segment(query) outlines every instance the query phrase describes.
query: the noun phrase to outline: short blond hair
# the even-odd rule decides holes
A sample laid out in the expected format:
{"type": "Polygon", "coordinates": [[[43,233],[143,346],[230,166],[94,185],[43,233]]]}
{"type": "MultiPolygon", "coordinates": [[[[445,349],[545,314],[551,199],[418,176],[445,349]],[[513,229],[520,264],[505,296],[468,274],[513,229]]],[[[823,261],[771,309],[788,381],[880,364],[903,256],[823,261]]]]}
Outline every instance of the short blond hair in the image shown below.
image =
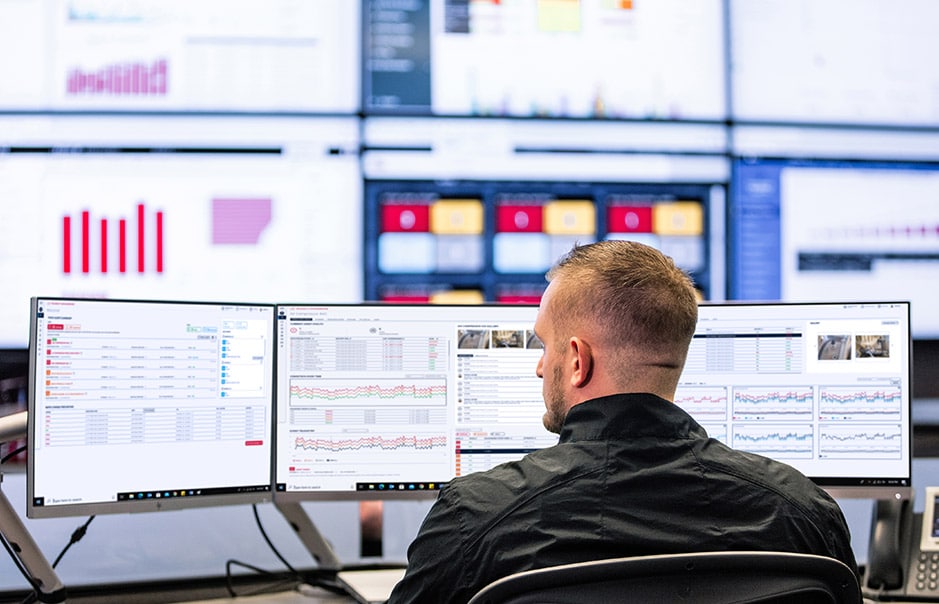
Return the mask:
{"type": "Polygon", "coordinates": [[[669,257],[652,247],[633,241],[611,240],[576,246],[556,263],[546,274],[547,281],[559,280],[559,287],[553,295],[552,321],[558,333],[568,335],[573,325],[595,325],[612,347],[654,347],[667,356],[679,359],[683,365],[697,322],[697,296],[693,281],[669,257]]]}

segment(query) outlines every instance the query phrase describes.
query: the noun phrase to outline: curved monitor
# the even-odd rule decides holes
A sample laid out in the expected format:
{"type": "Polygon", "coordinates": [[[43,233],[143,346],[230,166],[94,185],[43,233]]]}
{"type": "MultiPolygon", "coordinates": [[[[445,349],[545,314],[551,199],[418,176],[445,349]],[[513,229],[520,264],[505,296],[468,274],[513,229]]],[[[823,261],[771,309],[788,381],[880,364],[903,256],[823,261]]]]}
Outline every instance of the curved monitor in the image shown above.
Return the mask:
{"type": "Polygon", "coordinates": [[[190,507],[271,501],[271,425],[274,385],[274,305],[262,304],[120,300],[33,297],[31,301],[28,425],[27,515],[34,518],[124,512],[143,512],[190,507]]]}
{"type": "Polygon", "coordinates": [[[458,305],[413,304],[307,305],[278,305],[278,346],[275,501],[284,502],[318,499],[430,498],[449,479],[493,466],[557,442],[557,436],[544,430],[541,419],[544,409],[540,379],[535,374],[542,347],[532,331],[538,307],[529,305],[458,305]]]}
{"type": "MultiPolygon", "coordinates": [[[[294,502],[319,499],[430,498],[449,478],[491,467],[556,442],[556,436],[544,431],[541,420],[544,411],[541,384],[534,371],[542,350],[531,332],[537,309],[526,305],[279,305],[275,502],[294,502]]],[[[796,467],[835,497],[886,498],[910,497],[912,448],[910,304],[906,302],[824,303],[702,303],[697,328],[674,401],[705,427],[709,435],[737,449],[765,455],[796,467]]]]}
{"type": "Polygon", "coordinates": [[[771,457],[794,466],[834,496],[845,498],[890,498],[911,496],[911,461],[912,455],[910,302],[823,303],[743,303],[700,306],[698,325],[674,401],[698,420],[712,436],[730,446],[771,457]]]}

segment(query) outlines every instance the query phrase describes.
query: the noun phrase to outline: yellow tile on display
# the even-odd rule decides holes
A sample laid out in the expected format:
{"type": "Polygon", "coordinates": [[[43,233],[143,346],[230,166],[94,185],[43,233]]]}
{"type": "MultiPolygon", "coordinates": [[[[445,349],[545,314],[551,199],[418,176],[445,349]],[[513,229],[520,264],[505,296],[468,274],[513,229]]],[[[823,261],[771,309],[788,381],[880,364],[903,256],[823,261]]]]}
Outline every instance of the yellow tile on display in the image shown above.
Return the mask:
{"type": "Polygon", "coordinates": [[[555,201],[544,205],[544,231],[549,234],[556,235],[560,234],[575,235],[593,235],[596,230],[596,209],[592,200],[572,200],[568,201],[555,201]]]}
{"type": "Polygon", "coordinates": [[[539,32],[580,32],[582,27],[581,6],[581,0],[537,0],[537,23],[539,32]]]}
{"type": "Polygon", "coordinates": [[[452,290],[448,291],[442,291],[433,293],[430,297],[430,302],[436,304],[483,304],[485,300],[482,292],[478,290],[452,290]]]}
{"type": "Polygon", "coordinates": [[[472,199],[450,199],[438,201],[432,205],[430,211],[430,231],[437,234],[479,234],[483,233],[484,213],[483,206],[480,200],[472,199]]]}
{"type": "Polygon", "coordinates": [[[653,231],[659,235],[702,235],[704,227],[703,209],[701,203],[689,201],[685,202],[658,203],[653,208],[653,231]]]}

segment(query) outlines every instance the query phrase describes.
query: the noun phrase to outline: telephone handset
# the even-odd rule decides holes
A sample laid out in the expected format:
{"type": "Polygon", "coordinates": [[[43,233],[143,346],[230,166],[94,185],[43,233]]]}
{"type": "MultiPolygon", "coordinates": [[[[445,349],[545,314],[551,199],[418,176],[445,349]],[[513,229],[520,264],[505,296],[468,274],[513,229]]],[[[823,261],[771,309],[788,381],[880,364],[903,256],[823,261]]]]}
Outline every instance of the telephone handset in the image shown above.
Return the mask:
{"type": "Polygon", "coordinates": [[[920,514],[913,513],[911,499],[905,499],[877,502],[871,530],[867,564],[862,585],[867,597],[882,600],[892,600],[939,601],[939,487],[927,487],[924,512],[920,514]]]}

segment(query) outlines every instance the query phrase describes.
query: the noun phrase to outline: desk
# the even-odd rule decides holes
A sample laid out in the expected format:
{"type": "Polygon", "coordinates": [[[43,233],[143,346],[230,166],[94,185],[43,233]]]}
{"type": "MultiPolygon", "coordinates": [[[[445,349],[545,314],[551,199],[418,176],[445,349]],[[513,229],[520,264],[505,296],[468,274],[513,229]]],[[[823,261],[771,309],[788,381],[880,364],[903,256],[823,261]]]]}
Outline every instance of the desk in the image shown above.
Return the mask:
{"type": "MultiPolygon", "coordinates": [[[[222,584],[202,585],[198,584],[134,585],[83,587],[69,590],[67,604],[165,604],[169,603],[204,604],[354,604],[355,600],[348,595],[335,593],[323,588],[306,585],[301,592],[293,588],[294,582],[282,582],[278,585],[259,582],[255,584],[239,584],[236,589],[237,597],[230,596],[222,584]]],[[[20,604],[28,594],[27,590],[0,593],[0,604],[20,604]]]]}
{"type": "MultiPolygon", "coordinates": [[[[384,601],[405,572],[405,568],[390,568],[386,569],[348,570],[339,572],[336,578],[337,582],[353,593],[373,601],[384,601]]],[[[248,597],[250,598],[238,597],[238,604],[245,601],[260,604],[318,604],[322,602],[351,602],[353,598],[331,592],[325,589],[308,585],[303,585],[293,590],[248,597]]],[[[221,604],[232,599],[229,598],[199,600],[194,604],[221,604]]]]}
{"type": "Polygon", "coordinates": [[[295,590],[270,594],[233,598],[220,598],[194,601],[187,604],[322,604],[327,604],[351,603],[355,601],[348,596],[336,594],[323,589],[314,587],[302,593],[295,590]]]}

